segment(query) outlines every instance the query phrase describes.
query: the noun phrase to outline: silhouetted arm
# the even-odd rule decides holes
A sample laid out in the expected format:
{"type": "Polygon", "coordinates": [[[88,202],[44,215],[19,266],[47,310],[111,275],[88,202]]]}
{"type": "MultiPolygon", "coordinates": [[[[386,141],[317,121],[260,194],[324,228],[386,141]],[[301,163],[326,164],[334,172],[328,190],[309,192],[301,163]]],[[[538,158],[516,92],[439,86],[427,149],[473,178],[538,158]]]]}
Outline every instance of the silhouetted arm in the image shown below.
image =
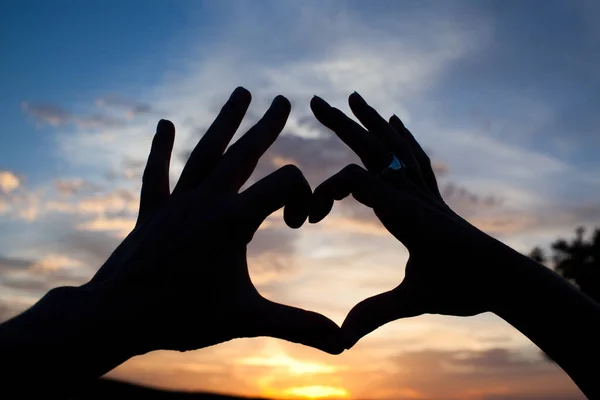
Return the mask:
{"type": "Polygon", "coordinates": [[[18,393],[28,398],[35,395],[48,395],[57,396],[71,393],[88,382],[104,374],[135,355],[143,353],[140,347],[141,343],[128,336],[133,330],[126,326],[127,321],[115,315],[115,307],[104,302],[109,298],[96,291],[84,286],[79,288],[71,287],[62,287],[51,290],[35,305],[23,313],[0,325],[0,361],[3,370],[2,379],[3,393],[18,393]]]}
{"type": "Polygon", "coordinates": [[[159,122],[143,177],[138,220],[134,229],[88,283],[78,288],[60,288],[51,291],[31,309],[0,326],[0,364],[4,388],[17,385],[22,398],[28,398],[40,391],[52,398],[103,374],[132,356],[155,350],[195,350],[239,338],[268,336],[311,346],[336,355],[343,351],[340,327],[323,315],[271,301],[261,296],[250,279],[246,257],[248,244],[259,227],[270,214],[284,207],[283,219],[289,227],[298,228],[305,222],[312,193],[309,185],[299,169],[291,165],[284,166],[240,192],[252,174],[260,158],[283,130],[291,109],[290,101],[278,95],[261,119],[232,145],[228,147],[250,104],[252,95],[246,90],[238,87],[232,94],[191,154],[172,193],[169,184],[169,163],[175,135],[174,124],[163,119],[159,122]]]}
{"type": "Polygon", "coordinates": [[[319,185],[314,192],[310,222],[317,223],[329,213],[335,201],[350,195],[372,209],[389,232],[405,245],[410,254],[403,281],[395,288],[362,301],[351,310],[342,326],[346,339],[346,349],[350,348],[363,336],[391,321],[426,314],[470,316],[493,311],[528,337],[560,365],[589,398],[600,398],[600,387],[595,366],[600,359],[600,307],[565,280],[545,267],[518,253],[476,228],[451,210],[442,197],[429,158],[411,133],[395,115],[386,121],[358,93],[349,96],[350,108],[363,127],[318,97],[312,98],[311,107],[318,120],[337,134],[360,158],[366,169],[356,165],[349,165],[319,185]],[[389,164],[395,167],[380,174],[389,164]],[[393,162],[392,154],[403,163],[393,162]]]}
{"type": "Polygon", "coordinates": [[[598,343],[600,336],[600,306],[556,273],[527,257],[505,246],[505,249],[489,254],[490,258],[501,259],[507,271],[507,278],[505,282],[505,291],[497,296],[496,302],[492,305],[491,310],[525,335],[561,366],[579,387],[591,399],[600,398],[600,386],[598,382],[598,365],[600,358],[600,347],[598,343]]]}

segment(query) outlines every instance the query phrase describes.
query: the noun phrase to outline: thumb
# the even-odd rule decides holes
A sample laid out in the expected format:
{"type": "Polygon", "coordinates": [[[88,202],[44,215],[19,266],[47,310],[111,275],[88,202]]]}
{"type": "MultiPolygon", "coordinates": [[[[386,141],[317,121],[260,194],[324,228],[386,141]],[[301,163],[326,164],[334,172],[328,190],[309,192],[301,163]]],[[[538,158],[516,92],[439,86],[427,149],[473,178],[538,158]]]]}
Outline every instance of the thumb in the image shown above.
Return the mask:
{"type": "Polygon", "coordinates": [[[344,338],[344,344],[346,349],[352,348],[360,339],[383,325],[401,318],[407,318],[417,316],[423,314],[415,292],[410,285],[403,283],[396,288],[390,291],[382,293],[366,299],[354,306],[347,316],[342,325],[342,331],[344,338]]]}
{"type": "Polygon", "coordinates": [[[353,164],[349,164],[340,171],[321,183],[314,191],[309,218],[309,222],[316,223],[320,221],[328,215],[332,208],[335,200],[341,200],[351,194],[358,201],[371,208],[385,210],[390,208],[395,202],[398,191],[394,189],[360,166],[353,164]]]}
{"type": "Polygon", "coordinates": [[[258,329],[257,336],[268,336],[285,340],[309,346],[331,354],[341,354],[344,350],[344,345],[341,330],[338,325],[326,317],[318,313],[273,302],[266,299],[261,303],[257,318],[256,325],[258,329]]]}

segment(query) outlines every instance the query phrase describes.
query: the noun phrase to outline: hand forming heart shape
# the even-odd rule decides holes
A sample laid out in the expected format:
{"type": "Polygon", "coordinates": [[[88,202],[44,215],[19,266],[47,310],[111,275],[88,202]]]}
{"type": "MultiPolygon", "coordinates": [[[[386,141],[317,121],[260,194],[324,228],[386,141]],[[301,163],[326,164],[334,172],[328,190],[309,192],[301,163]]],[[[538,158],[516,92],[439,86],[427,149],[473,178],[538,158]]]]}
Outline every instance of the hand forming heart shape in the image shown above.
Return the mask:
{"type": "Polygon", "coordinates": [[[313,195],[300,169],[291,165],[285,166],[238,194],[239,190],[253,172],[259,159],[283,129],[290,111],[290,103],[279,95],[261,120],[223,154],[244,116],[251,99],[248,90],[237,88],[192,153],[172,194],[169,190],[169,162],[174,139],[174,126],[164,119],[159,123],[143,179],[140,211],[136,227],[86,286],[92,290],[100,290],[112,314],[129,333],[128,341],[138,354],[157,349],[191,350],[241,337],[272,336],[312,346],[335,355],[352,346],[358,339],[386,322],[427,312],[472,315],[486,310],[486,292],[479,289],[489,275],[474,267],[478,252],[473,250],[473,241],[485,247],[488,238],[452,212],[442,200],[428,157],[396,116],[386,123],[357,93],[350,96],[350,107],[369,132],[318,97],[313,98],[311,106],[318,120],[331,129],[357,153],[370,171],[382,170],[392,152],[405,162],[406,170],[395,171],[384,180],[357,166],[349,166],[320,185],[313,195]],[[327,215],[334,202],[352,193],[359,201],[372,208],[390,232],[407,246],[411,254],[404,282],[395,289],[362,302],[351,311],[341,329],[333,322],[320,314],[271,302],[260,295],[251,282],[247,268],[246,247],[263,220],[275,210],[284,207],[284,219],[291,228],[299,228],[309,215],[311,223],[317,222],[327,215]],[[461,267],[453,270],[443,267],[445,257],[461,260],[461,267]]]}
{"type": "Polygon", "coordinates": [[[517,328],[558,363],[590,398],[600,398],[595,369],[588,367],[598,360],[599,305],[552,271],[481,232],[453,212],[442,199],[428,156],[397,117],[386,121],[355,92],[349,99],[350,107],[365,128],[316,96],[310,103],[316,117],[357,153],[368,170],[351,164],[319,185],[313,193],[297,166],[286,165],[238,194],[259,160],[284,127],[290,110],[289,101],[278,95],[261,120],[225,152],[250,103],[250,92],[238,87],[192,153],[172,194],[169,189],[169,165],[175,130],[170,121],[159,122],[143,177],[139,216],[134,229],[87,284],[77,287],[59,287],[50,291],[30,309],[0,326],[1,354],[8,368],[7,387],[21,391],[26,387],[28,395],[66,392],[111,370],[133,356],[160,349],[191,350],[242,337],[269,336],[297,342],[334,354],[350,348],[362,337],[386,322],[427,313],[467,316],[490,310],[517,328]],[[349,313],[341,328],[320,314],[268,301],[257,292],[249,277],[245,249],[262,221],[275,210],[284,207],[284,219],[289,227],[298,228],[307,220],[316,224],[330,212],[334,202],[351,194],[362,204],[372,208],[385,227],[408,248],[410,255],[404,279],[395,289],[360,302],[349,313]]]}
{"type": "Polygon", "coordinates": [[[346,341],[345,347],[350,348],[363,336],[384,324],[394,320],[429,313],[468,316],[491,310],[492,302],[503,286],[505,274],[498,273],[501,263],[488,262],[486,254],[501,254],[506,251],[492,252],[492,248],[503,245],[477,229],[453,212],[446,204],[441,196],[429,158],[415,139],[396,115],[387,122],[355,92],[349,98],[349,104],[353,112],[366,129],[315,95],[310,106],[318,120],[337,134],[360,158],[367,170],[351,164],[315,188],[309,222],[317,223],[329,213],[335,201],[352,194],[356,200],[371,208],[389,232],[406,246],[410,254],[403,282],[394,289],[365,300],[353,308],[342,325],[346,341]],[[381,178],[372,173],[382,171],[394,158],[390,154],[397,156],[406,166],[381,178]],[[481,267],[485,259],[487,267],[481,267]]]}
{"type": "Polygon", "coordinates": [[[284,219],[291,228],[299,228],[307,218],[312,194],[310,187],[298,168],[290,165],[281,168],[238,194],[239,190],[253,172],[259,159],[282,131],[290,111],[290,103],[282,96],[277,96],[261,120],[223,154],[244,116],[251,100],[250,92],[239,87],[233,93],[213,123],[192,152],[172,194],[169,189],[169,162],[174,140],[175,129],[171,122],[160,120],[143,177],[139,217],[135,228],[88,284],[90,290],[99,291],[109,304],[101,308],[108,310],[119,329],[128,335],[125,346],[137,354],[159,349],[192,350],[243,337],[270,336],[304,344],[334,354],[340,354],[344,349],[340,328],[333,322],[320,314],[272,302],[261,296],[251,282],[246,259],[246,247],[261,224],[272,212],[284,207],[284,219]]]}

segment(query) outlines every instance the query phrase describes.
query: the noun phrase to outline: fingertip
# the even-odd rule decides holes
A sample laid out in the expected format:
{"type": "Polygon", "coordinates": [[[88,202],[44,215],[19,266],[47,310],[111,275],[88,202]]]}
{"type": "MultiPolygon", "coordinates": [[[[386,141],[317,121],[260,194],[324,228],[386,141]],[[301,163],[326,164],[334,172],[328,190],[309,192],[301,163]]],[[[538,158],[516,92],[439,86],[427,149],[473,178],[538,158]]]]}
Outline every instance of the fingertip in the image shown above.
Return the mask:
{"type": "Polygon", "coordinates": [[[276,107],[282,109],[286,109],[291,110],[291,104],[290,102],[285,96],[281,95],[277,95],[274,99],[272,103],[272,107],[276,107]]]}
{"type": "Polygon", "coordinates": [[[364,334],[362,335],[359,333],[357,327],[361,325],[360,322],[359,312],[357,312],[360,308],[361,303],[359,303],[349,312],[341,326],[341,330],[344,346],[348,350],[352,348],[360,339],[364,334]]]}
{"type": "Polygon", "coordinates": [[[287,226],[293,229],[297,229],[301,227],[307,219],[307,211],[302,207],[299,208],[290,204],[285,206],[283,214],[284,214],[284,220],[287,226]]]}
{"type": "Polygon", "coordinates": [[[390,117],[389,122],[393,127],[400,128],[404,128],[404,124],[396,114],[394,114],[390,117]]]}
{"type": "Polygon", "coordinates": [[[157,125],[156,132],[152,140],[151,149],[151,155],[154,153],[163,155],[163,157],[170,157],[170,154],[173,148],[175,135],[175,128],[173,123],[169,120],[161,119],[157,125]]]}
{"type": "Polygon", "coordinates": [[[241,86],[238,86],[232,93],[229,99],[229,102],[248,104],[251,102],[252,97],[250,91],[249,91],[245,88],[241,86]]]}
{"type": "Polygon", "coordinates": [[[310,206],[308,218],[310,224],[315,224],[321,221],[329,214],[332,209],[335,201],[331,198],[319,197],[315,197],[314,194],[310,206]]]}
{"type": "Polygon", "coordinates": [[[312,196],[312,191],[310,185],[301,170],[295,165],[288,164],[280,168],[279,173],[283,175],[286,184],[291,186],[292,189],[287,203],[284,207],[283,215],[285,223],[292,229],[297,229],[301,227],[307,219],[310,208],[310,203],[312,196]]]}
{"type": "Polygon", "coordinates": [[[326,111],[330,109],[331,109],[331,107],[325,100],[320,97],[316,95],[314,95],[310,102],[310,106],[313,111],[313,112],[326,111]]]}
{"type": "Polygon", "coordinates": [[[364,104],[366,104],[366,101],[364,99],[358,92],[355,91],[349,95],[348,99],[349,105],[353,106],[352,105],[353,103],[357,105],[364,104]]]}
{"type": "Polygon", "coordinates": [[[162,119],[158,122],[156,130],[157,133],[166,132],[174,132],[175,130],[174,124],[170,121],[165,119],[162,119]]]}
{"type": "Polygon", "coordinates": [[[321,349],[329,354],[334,355],[339,355],[345,351],[346,349],[344,343],[338,339],[335,339],[335,342],[327,343],[326,347],[321,349]]]}
{"type": "Polygon", "coordinates": [[[343,339],[342,339],[344,347],[345,350],[349,350],[354,347],[359,340],[360,338],[353,332],[343,332],[342,337],[343,335],[343,339]]]}
{"type": "Polygon", "coordinates": [[[345,351],[345,344],[343,338],[343,332],[339,326],[328,318],[319,314],[311,313],[315,315],[315,323],[314,328],[316,328],[316,334],[320,331],[324,334],[315,336],[315,345],[321,350],[333,355],[338,355],[345,351]]]}
{"type": "Polygon", "coordinates": [[[356,324],[352,322],[353,318],[349,315],[348,316],[342,325],[341,329],[341,333],[343,345],[346,350],[349,350],[356,345],[360,339],[368,333],[360,334],[356,328],[356,324]]]}
{"type": "Polygon", "coordinates": [[[311,224],[315,224],[319,222],[324,218],[322,217],[320,217],[313,214],[310,214],[308,218],[309,223],[311,224]]]}

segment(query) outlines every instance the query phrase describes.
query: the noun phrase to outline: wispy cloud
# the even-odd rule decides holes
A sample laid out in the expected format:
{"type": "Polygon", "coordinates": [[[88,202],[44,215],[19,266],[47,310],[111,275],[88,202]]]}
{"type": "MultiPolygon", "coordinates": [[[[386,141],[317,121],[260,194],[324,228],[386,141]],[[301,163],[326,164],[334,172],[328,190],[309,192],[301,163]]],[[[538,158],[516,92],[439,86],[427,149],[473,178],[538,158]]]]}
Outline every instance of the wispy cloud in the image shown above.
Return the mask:
{"type": "Polygon", "coordinates": [[[70,112],[57,105],[23,102],[22,101],[21,106],[22,111],[29,117],[33,119],[39,126],[49,125],[55,127],[64,126],[68,124],[72,124],[80,128],[97,129],[117,127],[121,127],[125,124],[125,120],[109,115],[96,113],[85,115],[77,115],[70,112]]]}
{"type": "Polygon", "coordinates": [[[101,97],[95,100],[96,106],[100,108],[113,108],[123,112],[127,117],[132,118],[138,115],[145,114],[152,112],[152,107],[148,104],[129,99],[116,94],[112,94],[101,97]]]}
{"type": "Polygon", "coordinates": [[[55,126],[64,125],[72,120],[72,115],[61,107],[57,105],[51,104],[21,102],[21,110],[27,115],[31,117],[39,123],[55,126]]]}

